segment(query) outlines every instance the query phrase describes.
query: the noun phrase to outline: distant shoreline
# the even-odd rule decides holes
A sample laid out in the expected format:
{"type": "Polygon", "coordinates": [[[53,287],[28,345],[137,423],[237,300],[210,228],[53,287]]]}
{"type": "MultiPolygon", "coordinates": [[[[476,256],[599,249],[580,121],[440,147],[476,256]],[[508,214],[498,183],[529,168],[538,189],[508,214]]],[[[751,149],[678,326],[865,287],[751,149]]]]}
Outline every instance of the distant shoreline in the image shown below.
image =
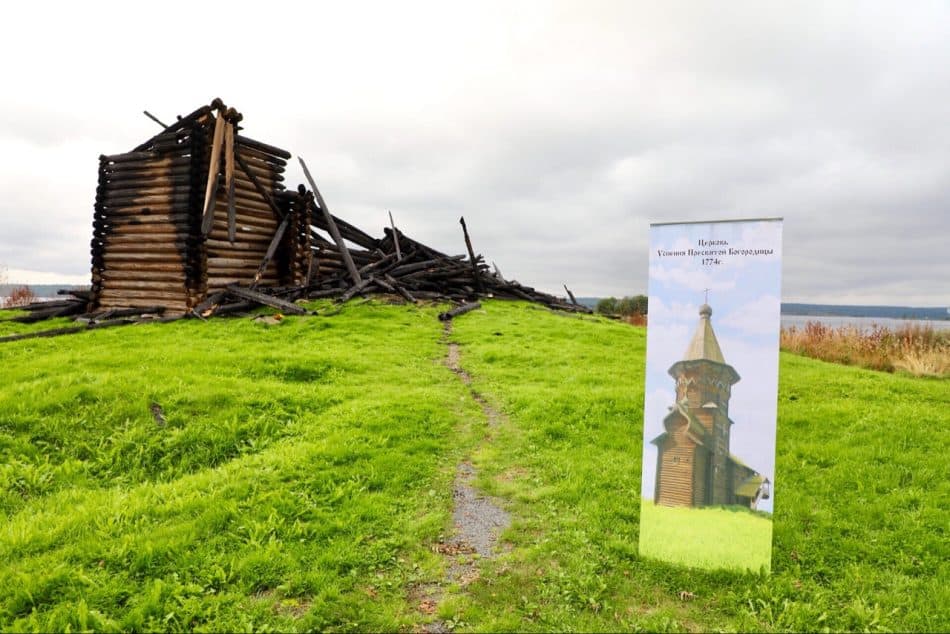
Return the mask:
{"type": "Polygon", "coordinates": [[[799,303],[782,303],[780,313],[784,316],[846,317],[884,318],[882,319],[940,321],[950,320],[950,313],[946,307],[871,306],[806,304],[799,303]]]}
{"type": "MultiPolygon", "coordinates": [[[[781,316],[847,317],[873,318],[903,320],[950,321],[950,314],[947,307],[920,307],[898,306],[864,305],[835,305],[800,303],[781,303],[781,316]]],[[[596,297],[578,297],[578,302],[591,308],[595,307],[600,298],[596,297]]]]}

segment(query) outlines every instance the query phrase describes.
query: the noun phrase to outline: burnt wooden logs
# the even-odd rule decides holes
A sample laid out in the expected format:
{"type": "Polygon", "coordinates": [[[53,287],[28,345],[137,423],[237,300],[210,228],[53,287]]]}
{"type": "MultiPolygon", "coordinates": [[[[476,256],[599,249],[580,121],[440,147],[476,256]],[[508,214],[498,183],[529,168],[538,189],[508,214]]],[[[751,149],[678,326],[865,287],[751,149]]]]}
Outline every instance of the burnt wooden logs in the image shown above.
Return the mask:
{"type": "Polygon", "coordinates": [[[93,226],[91,299],[95,309],[144,308],[160,304],[175,313],[188,313],[211,293],[236,283],[270,286],[304,284],[311,270],[310,204],[305,193],[283,199],[283,182],[288,152],[236,133],[241,115],[218,100],[178,120],[129,153],[101,157],[93,226]],[[288,219],[282,236],[277,234],[285,215],[288,219]]]}

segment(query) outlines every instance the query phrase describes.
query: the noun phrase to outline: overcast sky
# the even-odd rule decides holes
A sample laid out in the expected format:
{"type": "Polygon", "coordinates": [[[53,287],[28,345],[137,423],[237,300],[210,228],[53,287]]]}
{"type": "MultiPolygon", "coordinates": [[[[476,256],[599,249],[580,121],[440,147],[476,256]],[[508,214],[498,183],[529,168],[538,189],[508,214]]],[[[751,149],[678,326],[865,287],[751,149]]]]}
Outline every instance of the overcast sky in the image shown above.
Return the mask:
{"type": "MultiPolygon", "coordinates": [[[[935,306],[950,305],[950,3],[725,3],[543,2],[401,2],[226,5],[219,3],[72,3],[59,6],[20,2],[6,7],[0,29],[0,259],[13,281],[87,281],[98,154],[126,152],[159,129],[140,112],[145,108],[167,122],[219,97],[245,114],[245,133],[305,157],[332,211],[380,237],[390,209],[404,232],[447,252],[465,251],[457,217],[465,215],[477,251],[496,262],[505,275],[552,292],[566,282],[577,295],[633,294],[646,291],[649,222],[784,216],[783,301],[935,306]]],[[[288,172],[290,185],[303,180],[296,163],[288,172]]]]}

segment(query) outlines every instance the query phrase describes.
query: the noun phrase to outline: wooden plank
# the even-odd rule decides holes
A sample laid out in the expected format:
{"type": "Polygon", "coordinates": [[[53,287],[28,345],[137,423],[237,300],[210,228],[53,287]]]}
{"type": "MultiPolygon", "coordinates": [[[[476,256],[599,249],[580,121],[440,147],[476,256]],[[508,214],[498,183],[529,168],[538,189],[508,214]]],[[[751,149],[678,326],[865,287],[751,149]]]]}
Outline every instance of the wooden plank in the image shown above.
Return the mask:
{"type": "MultiPolygon", "coordinates": [[[[263,200],[256,196],[252,198],[242,190],[236,190],[234,197],[235,198],[236,214],[240,216],[242,212],[246,214],[251,213],[262,218],[269,218],[275,226],[280,217],[275,218],[273,211],[263,200]]],[[[215,209],[220,209],[222,218],[226,218],[226,202],[221,202],[215,209]]]]}
{"type": "Polygon", "coordinates": [[[143,110],[143,114],[163,128],[168,128],[168,126],[161,121],[147,110],[143,110]]]}
{"type": "Polygon", "coordinates": [[[322,211],[330,232],[340,252],[343,257],[351,277],[355,284],[359,285],[362,281],[350,254],[349,250],[343,240],[331,214],[310,173],[303,158],[298,156],[298,160],[302,166],[305,176],[309,183],[314,193],[316,200],[322,211]]]}
{"type": "Polygon", "coordinates": [[[107,282],[127,280],[151,280],[165,282],[185,283],[187,279],[187,275],[182,271],[175,271],[159,272],[143,270],[137,268],[129,270],[104,270],[100,275],[107,282]]]}
{"type": "Polygon", "coordinates": [[[241,268],[245,267],[255,269],[259,266],[259,260],[248,258],[226,257],[209,257],[207,260],[209,267],[232,268],[241,268]]]}
{"type": "Polygon", "coordinates": [[[180,263],[184,260],[181,254],[157,253],[118,252],[116,253],[107,252],[102,255],[108,267],[110,261],[123,262],[133,262],[144,261],[166,263],[180,263]]]}
{"type": "Polygon", "coordinates": [[[564,288],[568,295],[573,305],[579,305],[573,294],[564,283],[564,288]]]}
{"type": "Polygon", "coordinates": [[[141,158],[114,163],[100,159],[100,174],[112,175],[131,174],[139,172],[149,172],[180,168],[190,164],[190,157],[164,156],[150,154],[147,158],[141,158]]]}
{"type": "MultiPolygon", "coordinates": [[[[258,269],[258,266],[232,267],[215,266],[207,268],[207,274],[209,278],[218,278],[233,277],[241,281],[250,284],[258,269]]],[[[265,272],[265,274],[262,280],[267,281],[275,281],[277,278],[276,264],[272,263],[265,272]]]]}
{"type": "Polygon", "coordinates": [[[181,316],[187,312],[190,305],[188,302],[179,300],[166,300],[159,302],[150,302],[146,299],[133,299],[122,302],[117,302],[113,305],[100,304],[99,310],[123,310],[131,308],[136,309],[141,313],[147,312],[154,313],[154,309],[159,306],[164,307],[163,318],[152,319],[146,320],[149,322],[162,322],[171,320],[168,315],[181,316]]]}
{"type": "Polygon", "coordinates": [[[172,205],[181,203],[188,204],[192,198],[188,191],[175,192],[174,190],[163,194],[149,194],[141,195],[131,194],[118,196],[114,196],[107,192],[97,198],[96,202],[98,206],[105,208],[136,206],[165,205],[172,205]]]}
{"type": "Polygon", "coordinates": [[[398,237],[398,233],[395,227],[393,217],[391,211],[388,211],[390,221],[392,230],[392,235],[397,258],[397,261],[402,259],[398,237]]]}
{"type": "MultiPolygon", "coordinates": [[[[243,215],[239,213],[236,222],[236,231],[243,231],[247,233],[264,234],[268,242],[279,224],[269,219],[266,220],[255,216],[243,215]]],[[[213,229],[220,232],[221,236],[226,238],[227,234],[227,222],[223,219],[218,219],[213,225],[213,229]]]]}
{"type": "Polygon", "coordinates": [[[166,213],[178,213],[189,214],[189,206],[187,201],[181,201],[174,204],[167,200],[157,204],[143,204],[134,202],[117,205],[104,205],[100,204],[96,206],[96,214],[99,219],[104,220],[109,220],[116,217],[131,215],[145,215],[166,213]]]}
{"type": "Polygon", "coordinates": [[[139,244],[127,243],[111,243],[105,252],[111,255],[124,253],[133,254],[146,253],[174,255],[180,255],[186,248],[185,243],[175,242],[160,242],[146,243],[144,242],[139,244]]]}
{"type": "Polygon", "coordinates": [[[479,292],[484,292],[484,288],[481,281],[475,255],[473,249],[467,229],[464,217],[460,217],[460,223],[463,229],[464,239],[470,259],[476,286],[479,292]]]}
{"type": "Polygon", "coordinates": [[[307,311],[301,307],[291,302],[255,291],[238,285],[228,285],[228,291],[232,294],[247,300],[272,307],[291,314],[304,315],[307,311]]]}
{"type": "Polygon", "coordinates": [[[235,242],[236,224],[235,197],[234,162],[234,139],[235,133],[234,128],[234,124],[228,122],[225,132],[225,187],[227,191],[227,208],[228,232],[229,242],[235,242]]]}
{"type": "Polygon", "coordinates": [[[338,301],[342,303],[349,301],[352,297],[361,292],[368,286],[371,284],[372,278],[367,278],[366,280],[362,280],[344,292],[338,301]]]}
{"type": "Polygon", "coordinates": [[[208,316],[210,310],[211,310],[223,299],[226,294],[225,291],[217,291],[209,294],[201,303],[194,307],[193,312],[201,318],[208,316]]]}
{"type": "Polygon", "coordinates": [[[262,261],[251,285],[253,287],[258,283],[260,279],[274,255],[279,244],[289,224],[290,218],[288,214],[283,220],[274,235],[262,261]]]}
{"type": "Polygon", "coordinates": [[[241,144],[283,159],[291,159],[291,153],[276,147],[238,134],[237,139],[241,144]]]}
{"type": "Polygon", "coordinates": [[[55,329],[46,330],[28,333],[0,336],[0,343],[4,343],[24,340],[28,339],[53,337],[61,335],[78,333],[87,330],[89,326],[83,325],[81,326],[73,326],[55,329]]]}
{"type": "MultiPolygon", "coordinates": [[[[260,241],[256,242],[238,241],[231,243],[226,240],[209,240],[205,243],[208,249],[209,255],[224,255],[236,252],[253,252],[244,255],[258,254],[262,256],[266,251],[268,243],[260,241]]],[[[213,231],[211,235],[215,236],[216,232],[213,231]]]]}
{"type": "Polygon", "coordinates": [[[249,168],[245,159],[240,152],[235,152],[235,159],[260,194],[264,199],[273,212],[276,218],[281,219],[284,215],[276,203],[271,194],[264,186],[255,174],[249,168]]]}
{"type": "Polygon", "coordinates": [[[211,150],[203,209],[202,233],[207,234],[210,230],[213,218],[214,197],[218,184],[218,176],[220,172],[220,157],[225,125],[224,114],[219,111],[216,117],[211,150]]]}
{"type": "Polygon", "coordinates": [[[137,261],[133,262],[119,260],[111,263],[101,274],[103,277],[119,273],[140,271],[147,272],[162,272],[173,273],[184,272],[186,268],[182,262],[173,263],[153,262],[147,262],[137,261]]]}
{"type": "Polygon", "coordinates": [[[480,302],[474,302],[470,303],[467,303],[445,312],[439,314],[438,317],[440,321],[449,321],[456,317],[481,307],[480,302]]]}
{"type": "Polygon", "coordinates": [[[136,235],[125,235],[111,233],[101,240],[102,244],[108,249],[116,247],[158,245],[172,245],[184,249],[196,242],[187,236],[183,236],[177,233],[155,233],[136,235]]]}
{"type": "Polygon", "coordinates": [[[154,290],[161,292],[166,292],[183,293],[187,291],[183,280],[168,281],[162,280],[135,280],[110,278],[105,280],[103,284],[103,289],[154,290]]]}

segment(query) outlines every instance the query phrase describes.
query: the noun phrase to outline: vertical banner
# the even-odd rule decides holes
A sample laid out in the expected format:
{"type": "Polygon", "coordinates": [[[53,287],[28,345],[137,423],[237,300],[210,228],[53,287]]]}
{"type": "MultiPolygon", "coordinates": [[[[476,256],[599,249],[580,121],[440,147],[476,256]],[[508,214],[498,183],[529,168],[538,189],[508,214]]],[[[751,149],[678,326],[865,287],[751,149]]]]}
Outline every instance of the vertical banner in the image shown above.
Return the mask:
{"type": "Polygon", "coordinates": [[[769,571],[771,562],[772,512],[775,493],[775,451],[781,283],[781,218],[693,223],[652,224],[650,230],[649,289],[640,536],[640,555],[700,568],[769,571]]]}

